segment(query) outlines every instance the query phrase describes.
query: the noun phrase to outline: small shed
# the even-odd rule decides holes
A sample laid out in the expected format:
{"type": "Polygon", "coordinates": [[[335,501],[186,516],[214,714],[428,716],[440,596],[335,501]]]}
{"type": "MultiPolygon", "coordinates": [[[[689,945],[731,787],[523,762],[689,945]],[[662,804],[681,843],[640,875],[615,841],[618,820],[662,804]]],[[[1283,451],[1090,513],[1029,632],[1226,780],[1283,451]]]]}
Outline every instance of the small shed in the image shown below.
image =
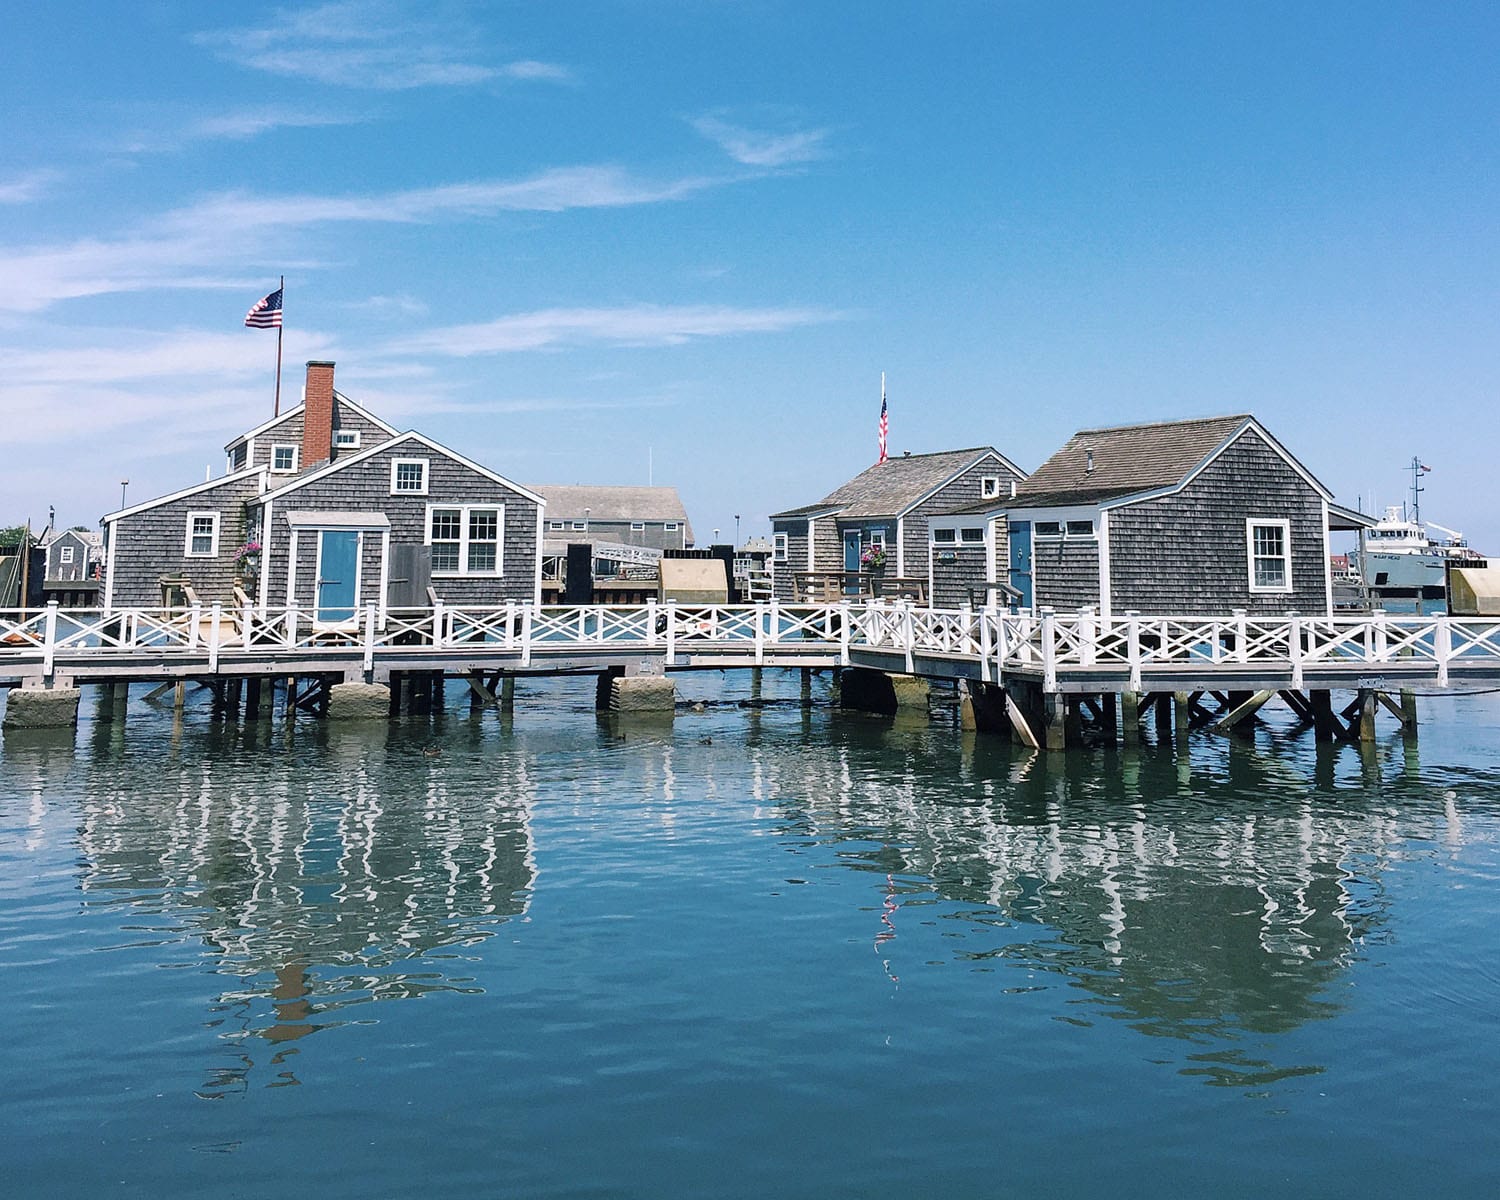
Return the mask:
{"type": "Polygon", "coordinates": [[[1001,502],[963,505],[933,520],[929,548],[937,603],[998,602],[997,589],[1008,584],[1023,611],[1048,606],[1067,612],[1089,607],[1105,615],[1134,611],[1151,614],[1329,612],[1333,606],[1328,540],[1332,494],[1250,414],[1082,430],[1001,502]]]}
{"type": "Polygon", "coordinates": [[[818,502],[772,514],[774,590],[778,600],[795,601],[812,595],[849,594],[875,589],[883,580],[873,579],[867,557],[878,559],[888,587],[910,594],[913,586],[925,591],[930,585],[928,554],[928,519],[961,505],[1007,499],[1026,473],[992,447],[973,448],[890,458],[863,471],[818,502]]]}

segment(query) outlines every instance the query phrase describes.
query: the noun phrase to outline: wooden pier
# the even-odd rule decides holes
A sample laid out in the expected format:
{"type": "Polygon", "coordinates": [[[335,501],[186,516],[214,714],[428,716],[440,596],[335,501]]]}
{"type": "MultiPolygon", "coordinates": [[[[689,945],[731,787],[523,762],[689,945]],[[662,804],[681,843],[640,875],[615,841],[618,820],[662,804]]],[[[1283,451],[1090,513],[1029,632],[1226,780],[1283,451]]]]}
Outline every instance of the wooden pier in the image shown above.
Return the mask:
{"type": "Polygon", "coordinates": [[[1415,735],[1415,691],[1500,685],[1500,620],[1377,614],[1304,617],[1098,615],[1090,611],[1019,615],[996,609],[933,609],[898,600],[789,605],[772,601],[753,605],[504,606],[345,612],[336,620],[310,609],[205,606],[171,609],[43,609],[0,611],[0,685],[19,689],[42,723],[62,724],[70,691],[74,716],[79,685],[151,683],[159,692],[190,680],[208,683],[229,704],[257,707],[266,682],[279,679],[294,708],[369,717],[433,706],[433,679],[465,678],[475,705],[501,704],[518,675],[596,674],[606,681],[615,707],[671,708],[670,672],[738,668],[840,669],[961,682],[977,727],[1007,731],[1029,745],[1057,748],[1089,740],[1138,737],[1143,720],[1157,731],[1246,730],[1267,703],[1284,704],[1322,740],[1368,738],[1381,711],[1415,735]],[[1352,697],[1335,705],[1335,691],[1352,697]]]}

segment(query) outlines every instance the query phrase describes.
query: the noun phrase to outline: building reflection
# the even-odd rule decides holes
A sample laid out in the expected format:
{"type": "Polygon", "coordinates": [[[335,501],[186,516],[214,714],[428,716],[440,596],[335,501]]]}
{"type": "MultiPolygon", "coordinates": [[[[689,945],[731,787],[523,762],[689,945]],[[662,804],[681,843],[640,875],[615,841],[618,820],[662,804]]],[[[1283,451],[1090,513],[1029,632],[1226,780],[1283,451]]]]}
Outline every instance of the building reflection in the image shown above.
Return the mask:
{"type": "MultiPolygon", "coordinates": [[[[1336,796],[1315,792],[1291,760],[1233,746],[1191,770],[1170,751],[1058,758],[971,746],[956,775],[951,746],[876,728],[854,731],[841,745],[811,748],[797,763],[767,760],[761,793],[779,799],[786,834],[830,846],[849,869],[872,872],[871,940],[887,975],[900,975],[902,919],[953,922],[942,942],[954,961],[997,971],[1010,987],[1019,967],[1034,987],[1064,982],[1078,993],[1076,1020],[1119,1019],[1146,1035],[1179,1043],[1171,1055],[1185,1073],[1226,1085],[1252,1087],[1319,1070],[1316,1064],[1276,1064],[1247,1050],[1340,1010],[1338,980],[1364,940],[1382,935],[1388,912],[1381,880],[1402,839],[1390,809],[1354,792],[1336,796]]],[[[922,939],[921,961],[931,957],[932,940],[922,939]]]]}
{"type": "Polygon", "coordinates": [[[288,1066],[301,1038],[357,1017],[358,1006],[438,992],[478,992],[468,948],[526,912],[536,875],[531,818],[535,766],[524,753],[465,753],[461,744],[436,748],[381,728],[319,731],[302,745],[256,744],[256,731],[188,739],[171,763],[129,752],[94,759],[95,778],[82,790],[80,840],[85,905],[129,907],[131,926],[186,937],[209,950],[215,977],[229,979],[212,1000],[210,1024],[227,1045],[229,1064],[212,1070],[200,1094],[215,1097],[246,1086],[263,1042],[276,1048],[266,1065],[283,1069],[274,1082],[296,1083],[288,1066]]]}

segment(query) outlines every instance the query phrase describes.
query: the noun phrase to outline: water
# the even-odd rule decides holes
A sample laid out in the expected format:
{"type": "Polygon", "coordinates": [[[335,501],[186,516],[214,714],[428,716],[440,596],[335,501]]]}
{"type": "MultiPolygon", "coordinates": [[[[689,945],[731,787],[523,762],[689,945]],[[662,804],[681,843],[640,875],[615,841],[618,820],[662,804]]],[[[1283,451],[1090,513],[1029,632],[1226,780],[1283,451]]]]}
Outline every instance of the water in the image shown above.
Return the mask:
{"type": "MultiPolygon", "coordinates": [[[[1500,1063],[1500,702],[1493,696],[1424,700],[1421,747],[1324,750],[1273,727],[1249,747],[1202,736],[1191,745],[1047,758],[947,729],[775,706],[760,712],[714,703],[664,724],[621,724],[592,714],[592,684],[523,685],[514,722],[453,710],[432,722],[353,728],[217,725],[196,699],[181,721],[137,701],[124,724],[86,718],[75,735],[8,733],[0,749],[0,1144],[7,1195],[656,1197],[1494,1195],[1500,1063]]],[[[716,674],[682,682],[690,699],[746,694],[716,674]]]]}

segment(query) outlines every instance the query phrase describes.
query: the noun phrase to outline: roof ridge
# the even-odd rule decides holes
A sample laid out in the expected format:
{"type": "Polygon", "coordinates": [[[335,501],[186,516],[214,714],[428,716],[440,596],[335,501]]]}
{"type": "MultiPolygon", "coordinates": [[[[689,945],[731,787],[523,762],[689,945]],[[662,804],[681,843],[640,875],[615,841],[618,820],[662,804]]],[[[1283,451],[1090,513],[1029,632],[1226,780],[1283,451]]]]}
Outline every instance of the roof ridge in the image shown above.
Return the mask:
{"type": "Polygon", "coordinates": [[[1184,418],[1162,421],[1145,421],[1113,426],[1104,426],[1078,430],[1073,436],[1077,437],[1087,434],[1120,432],[1137,429],[1200,424],[1229,421],[1255,420],[1254,415],[1250,413],[1231,413],[1211,416],[1184,418]]]}

